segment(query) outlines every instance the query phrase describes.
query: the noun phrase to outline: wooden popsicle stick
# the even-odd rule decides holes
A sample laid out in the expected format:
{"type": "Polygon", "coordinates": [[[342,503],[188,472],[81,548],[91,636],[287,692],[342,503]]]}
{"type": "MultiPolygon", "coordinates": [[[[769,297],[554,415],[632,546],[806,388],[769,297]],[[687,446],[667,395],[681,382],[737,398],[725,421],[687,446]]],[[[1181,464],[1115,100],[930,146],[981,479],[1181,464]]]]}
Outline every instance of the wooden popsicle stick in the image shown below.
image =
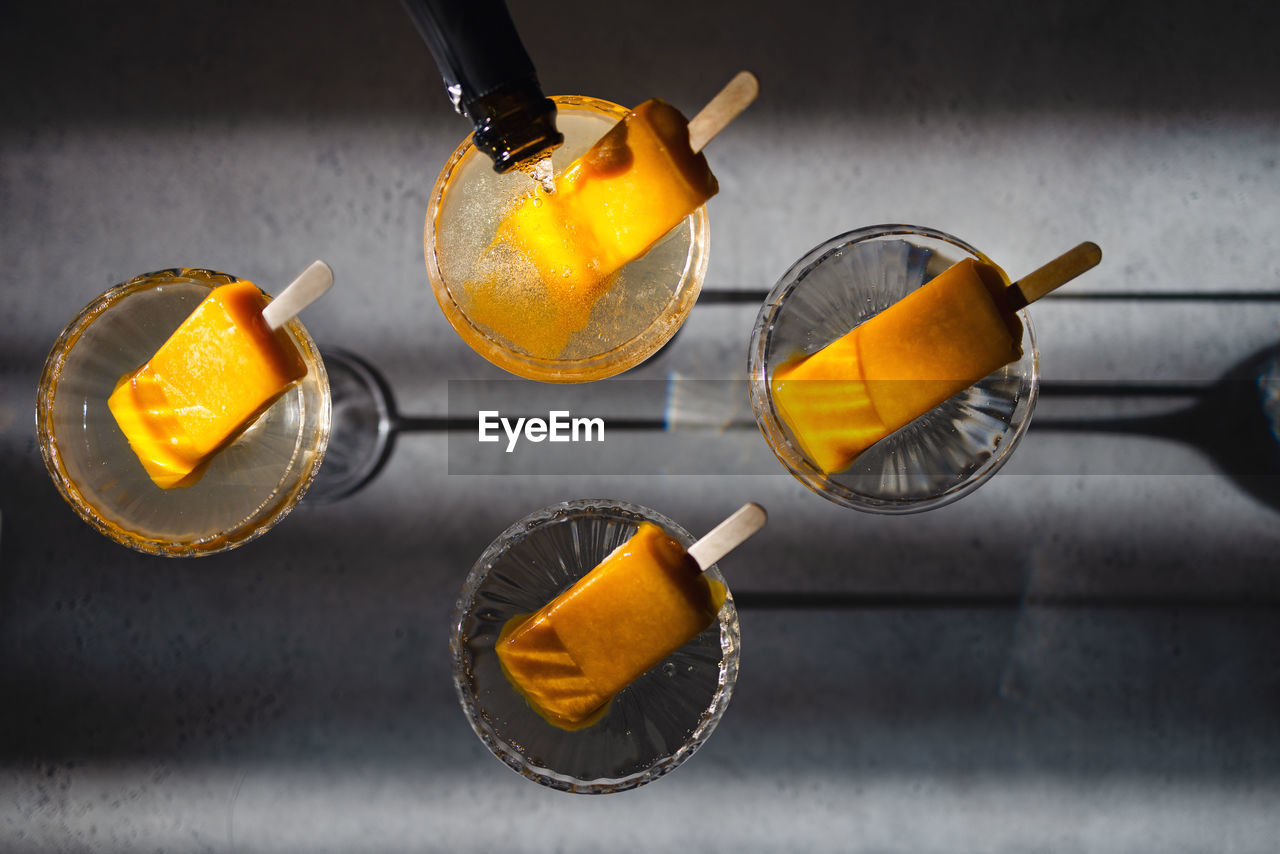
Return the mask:
{"type": "Polygon", "coordinates": [[[701,151],[710,141],[742,112],[757,97],[759,90],[758,79],[749,71],[741,71],[695,115],[688,125],[690,146],[695,154],[701,151]]]}
{"type": "Polygon", "coordinates": [[[316,260],[310,265],[289,285],[263,309],[262,316],[271,330],[277,330],[326,292],[332,286],[334,279],[332,270],[324,261],[316,260]]]}
{"type": "Polygon", "coordinates": [[[1084,242],[1010,285],[1006,291],[1012,310],[1018,310],[1040,298],[1095,266],[1100,262],[1102,255],[1100,247],[1092,242],[1084,242]]]}
{"type": "Polygon", "coordinates": [[[763,527],[767,519],[767,513],[761,505],[751,502],[742,507],[688,548],[687,553],[698,565],[704,571],[763,527]]]}

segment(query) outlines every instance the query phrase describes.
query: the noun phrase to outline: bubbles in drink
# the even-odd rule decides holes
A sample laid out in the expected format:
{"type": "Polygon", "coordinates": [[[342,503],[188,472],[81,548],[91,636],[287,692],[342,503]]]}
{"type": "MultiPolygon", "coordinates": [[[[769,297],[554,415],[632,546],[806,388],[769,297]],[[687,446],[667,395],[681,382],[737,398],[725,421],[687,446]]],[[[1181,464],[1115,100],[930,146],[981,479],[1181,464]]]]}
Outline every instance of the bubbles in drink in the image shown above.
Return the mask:
{"type": "Polygon", "coordinates": [[[553,193],[555,189],[553,162],[550,155],[546,155],[535,162],[522,164],[521,168],[547,193],[553,193]]]}
{"type": "MultiPolygon", "coordinates": [[[[537,208],[554,202],[537,189],[551,190],[555,177],[615,124],[618,117],[591,109],[561,106],[556,123],[567,139],[552,155],[499,174],[481,157],[466,157],[452,170],[427,236],[448,300],[460,309],[468,324],[460,331],[469,343],[486,353],[512,352],[557,363],[557,376],[576,369],[572,363],[601,359],[601,355],[620,351],[645,335],[677,308],[676,291],[690,267],[705,249],[701,243],[695,245],[691,222],[683,222],[648,252],[599,284],[602,292],[588,315],[575,319],[564,314],[566,299],[550,300],[549,288],[564,297],[571,277],[558,270],[554,280],[544,280],[516,243],[499,234],[499,224],[531,196],[537,208]]],[[[586,298],[567,302],[591,305],[586,298]]]]}

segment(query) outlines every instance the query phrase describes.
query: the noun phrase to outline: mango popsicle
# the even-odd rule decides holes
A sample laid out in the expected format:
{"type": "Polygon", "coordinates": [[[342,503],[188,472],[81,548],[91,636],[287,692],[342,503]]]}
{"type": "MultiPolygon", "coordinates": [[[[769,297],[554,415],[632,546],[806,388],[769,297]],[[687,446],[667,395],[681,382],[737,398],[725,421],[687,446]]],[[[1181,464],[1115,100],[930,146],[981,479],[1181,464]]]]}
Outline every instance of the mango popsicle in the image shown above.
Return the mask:
{"type": "Polygon", "coordinates": [[[1102,254],[1095,244],[1084,243],[1011,286],[1002,271],[988,263],[966,258],[929,282],[812,355],[789,360],[775,369],[770,385],[776,409],[811,460],[827,474],[843,471],[866,449],[980,379],[1021,357],[1022,326],[1016,311],[1097,264],[1102,254]]]}
{"type": "Polygon", "coordinates": [[[643,102],[555,178],[553,193],[538,189],[520,199],[499,223],[488,255],[499,258],[505,249],[520,260],[488,270],[465,286],[470,298],[469,316],[535,357],[553,359],[562,352],[573,334],[587,326],[596,303],[609,290],[612,275],[650,248],[718,191],[718,184],[700,148],[755,96],[755,77],[741,75],[689,123],[677,109],[657,98],[643,102]],[[721,97],[732,97],[736,108],[708,131],[709,122],[724,115],[717,106],[721,97]]]}
{"type": "Polygon", "coordinates": [[[724,588],[701,573],[764,524],[765,514],[760,505],[748,504],[687,550],[655,524],[644,522],[633,536],[577,582],[532,615],[515,617],[504,626],[495,649],[505,675],[536,711],[556,727],[576,730],[597,721],[617,693],[712,624],[725,598],[724,588]]]}
{"type": "Polygon", "coordinates": [[[156,485],[166,489],[195,483],[214,454],[233,441],[308,371],[299,352],[281,327],[298,309],[325,291],[332,282],[331,270],[317,261],[280,295],[275,312],[265,311],[269,301],[255,285],[243,280],[214,288],[148,361],[133,373],[122,377],[108,399],[108,407],[142,465],[156,485]]]}

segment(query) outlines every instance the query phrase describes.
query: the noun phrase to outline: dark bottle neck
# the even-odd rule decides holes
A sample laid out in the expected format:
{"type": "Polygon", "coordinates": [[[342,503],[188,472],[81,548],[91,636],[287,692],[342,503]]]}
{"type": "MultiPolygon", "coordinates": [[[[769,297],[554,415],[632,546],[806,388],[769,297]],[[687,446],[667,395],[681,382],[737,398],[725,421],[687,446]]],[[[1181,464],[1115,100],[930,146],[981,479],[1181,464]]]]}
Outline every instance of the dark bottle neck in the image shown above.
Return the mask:
{"type": "Polygon", "coordinates": [[[475,146],[493,160],[495,170],[502,173],[523,162],[537,160],[564,141],[555,124],[555,105],[542,94],[532,63],[519,38],[503,0],[401,0],[405,8],[433,54],[455,109],[473,122],[475,146]]]}

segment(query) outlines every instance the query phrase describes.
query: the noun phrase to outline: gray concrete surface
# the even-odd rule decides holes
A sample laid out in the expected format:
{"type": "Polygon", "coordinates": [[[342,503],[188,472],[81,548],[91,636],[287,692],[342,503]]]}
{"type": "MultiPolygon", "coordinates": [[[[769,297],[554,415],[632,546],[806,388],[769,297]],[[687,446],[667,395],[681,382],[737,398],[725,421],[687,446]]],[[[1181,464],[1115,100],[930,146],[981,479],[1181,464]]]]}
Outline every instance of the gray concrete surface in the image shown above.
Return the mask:
{"type": "MultiPolygon", "coordinates": [[[[469,128],[449,110],[430,59],[396,2],[7,4],[0,8],[0,259],[0,849],[13,852],[557,850],[854,851],[1274,851],[1280,828],[1280,509],[1219,472],[1202,452],[1163,441],[1032,429],[1007,471],[955,505],[909,518],[867,516],[822,501],[784,473],[734,475],[731,460],[769,461],[762,439],[747,429],[718,437],[726,471],[688,476],[675,465],[625,475],[451,476],[445,435],[407,432],[374,482],[341,503],[305,504],[266,537],[225,555],[185,562],[138,556],[95,535],[59,498],[41,464],[32,426],[36,381],[49,346],[69,318],[100,291],[137,273],[179,264],[227,270],[262,283],[281,282],[317,255],[333,263],[340,283],[305,319],[316,340],[360,354],[383,373],[406,414],[444,415],[450,380],[500,378],[451,331],[426,284],[420,239],[428,191],[441,164],[469,128]],[[702,531],[748,496],[772,511],[768,534],[725,568],[742,603],[743,670],[731,708],[705,748],[671,776],[636,791],[593,800],[541,789],[506,770],[470,733],[448,681],[447,616],[465,572],[489,541],[517,518],[547,503],[603,494],[647,505],[702,531]]],[[[1034,309],[1045,382],[1208,383],[1280,338],[1279,12],[1264,4],[1219,2],[871,3],[510,2],[547,92],[586,93],[629,104],[656,94],[691,112],[742,66],[760,75],[762,98],[710,152],[723,190],[711,203],[712,253],[706,290],[765,290],[809,247],[853,227],[900,220],[942,228],[984,249],[1016,274],[1084,238],[1101,243],[1106,260],[1072,295],[1034,309]]],[[[703,302],[672,345],[630,377],[738,377],[756,304],[703,302]]],[[[1102,412],[1134,402],[1045,398],[1040,416],[1102,412]]]]}

